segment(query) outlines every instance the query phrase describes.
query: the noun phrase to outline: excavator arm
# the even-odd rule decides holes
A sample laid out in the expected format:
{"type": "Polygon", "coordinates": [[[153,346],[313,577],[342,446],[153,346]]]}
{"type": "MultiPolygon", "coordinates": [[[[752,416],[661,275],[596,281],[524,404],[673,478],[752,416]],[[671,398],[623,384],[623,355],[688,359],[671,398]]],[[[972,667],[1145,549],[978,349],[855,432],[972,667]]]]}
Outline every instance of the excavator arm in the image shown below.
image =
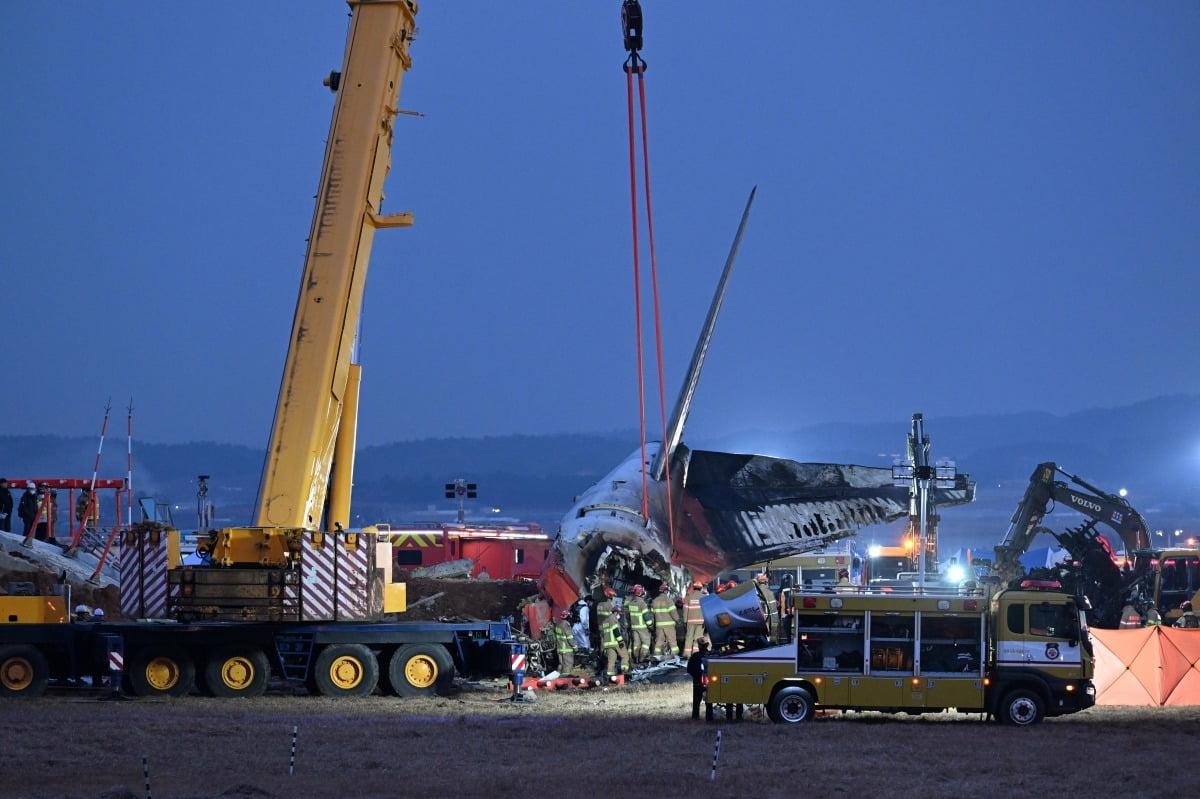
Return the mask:
{"type": "Polygon", "coordinates": [[[1149,565],[1141,555],[1149,545],[1149,533],[1144,519],[1123,497],[1103,491],[1077,476],[1063,470],[1053,462],[1038,464],[1031,477],[1029,484],[1011,519],[1009,528],[1001,544],[996,547],[995,572],[1004,584],[1026,573],[1019,560],[1039,533],[1051,534],[1071,554],[1070,576],[1078,591],[1090,600],[1098,627],[1115,627],[1122,606],[1142,592],[1144,577],[1149,574],[1149,565]],[[1041,525],[1043,519],[1057,505],[1065,506],[1088,518],[1087,523],[1059,534],[1041,525]],[[1123,571],[1117,566],[1111,546],[1095,530],[1101,524],[1110,528],[1121,539],[1127,558],[1138,558],[1123,571]],[[1072,482],[1056,479],[1060,475],[1072,482]]]}

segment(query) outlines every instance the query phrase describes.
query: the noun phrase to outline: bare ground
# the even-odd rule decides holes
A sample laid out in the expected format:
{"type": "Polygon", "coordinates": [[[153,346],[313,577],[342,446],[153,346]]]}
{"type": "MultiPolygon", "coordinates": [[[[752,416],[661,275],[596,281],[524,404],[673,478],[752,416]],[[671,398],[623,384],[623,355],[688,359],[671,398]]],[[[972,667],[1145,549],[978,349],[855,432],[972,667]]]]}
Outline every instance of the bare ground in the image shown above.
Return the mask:
{"type": "Polygon", "coordinates": [[[0,766],[0,797],[121,799],[224,796],[303,797],[411,795],[442,796],[611,796],[882,797],[1058,796],[1191,797],[1200,793],[1200,776],[1190,756],[1200,723],[1200,708],[1100,708],[1019,730],[963,715],[894,717],[871,713],[830,715],[793,728],[751,719],[738,724],[690,722],[690,685],[673,684],[537,693],[536,701],[513,704],[504,688],[469,688],[450,697],[400,700],[381,697],[353,700],[277,695],[250,700],[205,699],[101,701],[94,696],[64,695],[0,702],[0,718],[5,734],[0,766]],[[296,773],[288,775],[293,726],[297,729],[296,773]],[[710,778],[717,731],[722,733],[716,780],[710,778]],[[142,756],[149,769],[150,792],[146,790],[142,756]]]}

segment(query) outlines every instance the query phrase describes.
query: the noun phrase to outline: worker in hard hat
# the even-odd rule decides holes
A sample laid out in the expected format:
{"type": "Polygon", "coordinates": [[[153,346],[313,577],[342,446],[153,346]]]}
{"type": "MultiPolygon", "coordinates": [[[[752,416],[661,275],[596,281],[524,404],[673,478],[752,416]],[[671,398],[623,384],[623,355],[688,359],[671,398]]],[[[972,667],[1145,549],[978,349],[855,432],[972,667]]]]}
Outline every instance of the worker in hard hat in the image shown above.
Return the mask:
{"type": "Polygon", "coordinates": [[[704,620],[700,605],[700,601],[704,594],[703,585],[698,581],[693,581],[684,599],[685,638],[682,653],[689,657],[697,651],[700,638],[704,635],[704,620]]]}
{"type": "Polygon", "coordinates": [[[39,504],[36,485],[31,481],[27,483],[18,505],[18,517],[22,520],[24,527],[23,534],[26,538],[33,529],[34,523],[38,516],[39,504]]]}
{"type": "Polygon", "coordinates": [[[91,610],[86,604],[79,604],[74,608],[75,621],[80,622],[86,622],[92,620],[91,610]]]}
{"type": "Polygon", "coordinates": [[[595,611],[597,623],[602,624],[607,617],[612,613],[615,604],[616,592],[610,585],[603,588],[603,599],[596,604],[595,611]]]}
{"type": "Polygon", "coordinates": [[[676,625],[679,618],[677,609],[668,584],[664,581],[659,587],[657,596],[650,602],[650,609],[653,616],[655,631],[654,645],[652,653],[667,657],[672,657],[678,645],[677,629],[676,625]]]}
{"type": "Polygon", "coordinates": [[[575,642],[573,627],[570,620],[571,614],[570,610],[564,609],[560,613],[553,627],[558,663],[558,671],[565,675],[573,670],[574,666],[575,642]]]}
{"type": "Polygon", "coordinates": [[[97,606],[92,612],[92,620],[97,621],[102,621],[104,618],[104,611],[102,607],[97,606]]]}
{"type": "Polygon", "coordinates": [[[650,630],[651,615],[645,599],[645,588],[640,584],[634,584],[630,588],[624,604],[630,631],[630,653],[634,663],[642,663],[647,659],[651,651],[652,645],[650,630]]]}
{"type": "Polygon", "coordinates": [[[606,679],[615,680],[617,675],[628,673],[629,654],[626,648],[621,627],[621,615],[615,606],[613,611],[600,622],[600,647],[606,657],[605,674],[606,679]]]}
{"type": "Polygon", "coordinates": [[[1184,600],[1180,606],[1182,614],[1174,623],[1174,627],[1187,628],[1195,628],[1200,627],[1200,621],[1193,611],[1192,601],[1184,600]]]}
{"type": "Polygon", "coordinates": [[[82,527],[94,530],[99,524],[99,511],[96,498],[89,488],[83,488],[76,502],[75,510],[76,520],[82,527]]]}

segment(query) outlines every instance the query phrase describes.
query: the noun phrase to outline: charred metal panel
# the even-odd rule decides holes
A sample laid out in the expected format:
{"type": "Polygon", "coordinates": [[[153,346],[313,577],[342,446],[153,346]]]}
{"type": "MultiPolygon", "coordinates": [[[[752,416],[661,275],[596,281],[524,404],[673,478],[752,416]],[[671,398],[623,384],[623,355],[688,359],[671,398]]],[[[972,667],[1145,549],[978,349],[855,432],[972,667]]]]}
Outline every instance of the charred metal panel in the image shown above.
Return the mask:
{"type": "MultiPolygon", "coordinates": [[[[857,532],[860,527],[900,519],[909,513],[909,488],[893,485],[891,469],[840,464],[802,463],[773,457],[697,450],[686,454],[685,494],[694,501],[681,521],[682,533],[695,542],[701,540],[732,567],[812,549],[857,532]]],[[[963,504],[974,499],[974,487],[964,475],[959,488],[935,490],[935,503],[940,506],[963,504]]]]}

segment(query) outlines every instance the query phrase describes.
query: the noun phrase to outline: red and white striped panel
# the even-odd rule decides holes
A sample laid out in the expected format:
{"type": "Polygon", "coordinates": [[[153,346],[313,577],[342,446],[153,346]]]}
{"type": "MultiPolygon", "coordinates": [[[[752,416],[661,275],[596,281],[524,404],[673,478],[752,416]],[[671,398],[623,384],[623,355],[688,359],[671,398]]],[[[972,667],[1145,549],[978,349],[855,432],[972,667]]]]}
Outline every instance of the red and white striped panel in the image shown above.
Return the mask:
{"type": "Polygon", "coordinates": [[[160,536],[157,544],[151,543],[149,534],[138,535],[132,543],[122,536],[121,553],[121,613],[127,618],[167,618],[167,585],[168,553],[166,537],[160,536]]]}
{"type": "Polygon", "coordinates": [[[369,571],[372,549],[362,535],[358,537],[358,548],[346,549],[345,537],[330,533],[324,535],[323,546],[313,545],[311,533],[305,533],[302,538],[301,569],[301,619],[309,621],[336,620],[363,620],[369,618],[369,571]]]}

